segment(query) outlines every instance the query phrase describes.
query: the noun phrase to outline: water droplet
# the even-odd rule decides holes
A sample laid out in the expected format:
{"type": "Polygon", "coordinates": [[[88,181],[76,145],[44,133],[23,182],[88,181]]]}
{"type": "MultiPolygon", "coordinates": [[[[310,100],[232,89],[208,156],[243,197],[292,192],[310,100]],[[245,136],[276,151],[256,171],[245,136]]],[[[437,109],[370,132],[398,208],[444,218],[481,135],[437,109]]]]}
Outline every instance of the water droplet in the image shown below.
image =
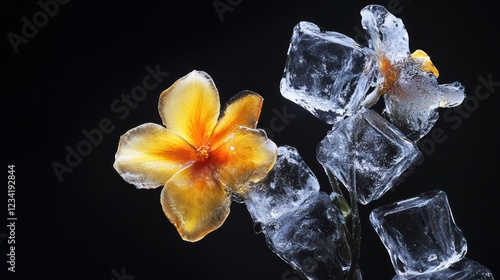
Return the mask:
{"type": "Polygon", "coordinates": [[[262,233],[263,227],[262,223],[258,222],[255,222],[253,228],[255,233],[258,234],[262,233]]]}

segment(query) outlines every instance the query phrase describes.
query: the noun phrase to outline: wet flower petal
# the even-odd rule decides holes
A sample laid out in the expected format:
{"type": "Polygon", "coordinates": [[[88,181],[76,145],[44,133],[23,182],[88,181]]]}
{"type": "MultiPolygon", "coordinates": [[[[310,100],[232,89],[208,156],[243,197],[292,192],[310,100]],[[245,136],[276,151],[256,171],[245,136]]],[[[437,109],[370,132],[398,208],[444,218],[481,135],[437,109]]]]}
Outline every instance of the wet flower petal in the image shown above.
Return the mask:
{"type": "Polygon", "coordinates": [[[233,132],[240,126],[251,128],[255,128],[257,124],[260,114],[263,102],[263,98],[259,95],[253,92],[248,91],[244,91],[235,96],[227,102],[223,113],[218,122],[211,140],[213,144],[213,149],[216,149],[218,145],[222,144],[222,141],[227,138],[229,134],[233,132]]]}
{"type": "Polygon", "coordinates": [[[166,128],[155,124],[145,124],[131,130],[122,136],[116,157],[114,167],[126,181],[142,188],[150,188],[164,185],[161,197],[161,203],[164,213],[177,229],[181,237],[187,241],[197,241],[222,225],[229,213],[232,194],[238,193],[243,187],[263,178],[274,164],[277,154],[277,146],[267,138],[264,131],[255,129],[261,111],[263,100],[260,95],[248,91],[240,93],[228,102],[221,117],[219,118],[220,104],[218,92],[210,76],[203,71],[193,71],[177,81],[161,94],[159,102],[159,113],[166,128]]]}
{"type": "Polygon", "coordinates": [[[438,69],[434,66],[428,55],[424,51],[420,50],[417,50],[411,54],[411,57],[417,60],[421,63],[421,68],[423,71],[433,73],[436,78],[440,77],[439,76],[439,72],[438,69]]]}
{"type": "Polygon", "coordinates": [[[214,150],[212,154],[214,166],[221,182],[230,190],[244,196],[248,186],[248,182],[255,182],[263,179],[273,166],[276,160],[277,154],[277,148],[276,144],[267,138],[265,131],[258,129],[252,129],[244,127],[239,127],[234,133],[230,135],[218,149],[214,150]]]}
{"type": "Polygon", "coordinates": [[[453,82],[455,83],[439,85],[440,88],[442,93],[442,98],[440,104],[439,102],[439,107],[446,108],[454,107],[459,105],[464,101],[465,97],[465,91],[464,87],[461,83],[457,82],[453,82]]]}
{"type": "Polygon", "coordinates": [[[147,123],[130,130],[121,136],[115,159],[114,167],[126,182],[133,184],[138,188],[153,188],[164,185],[173,175],[189,163],[195,159],[195,151],[189,144],[176,134],[162,126],[151,123],[147,123]]]}
{"type": "Polygon", "coordinates": [[[221,226],[230,212],[230,197],[222,185],[217,182],[212,176],[209,166],[199,162],[197,162],[180,171],[166,183],[161,194],[161,203],[164,213],[177,229],[183,240],[194,242],[199,240],[209,233],[215,230],[221,226]]]}
{"type": "Polygon", "coordinates": [[[220,110],[220,102],[218,92],[214,83],[210,76],[206,73],[201,71],[193,71],[176,81],[171,87],[162,92],[159,102],[159,112],[164,125],[169,129],[178,134],[194,147],[198,147],[205,144],[211,135],[216,124],[220,110]]]}

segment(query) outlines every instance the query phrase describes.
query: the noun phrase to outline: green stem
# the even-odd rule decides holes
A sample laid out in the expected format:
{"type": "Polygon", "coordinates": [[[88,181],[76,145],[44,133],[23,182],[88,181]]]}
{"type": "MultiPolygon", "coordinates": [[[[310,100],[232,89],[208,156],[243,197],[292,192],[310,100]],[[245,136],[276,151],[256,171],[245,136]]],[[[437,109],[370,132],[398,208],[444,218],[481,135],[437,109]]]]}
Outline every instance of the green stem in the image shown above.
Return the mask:
{"type": "Polygon", "coordinates": [[[351,230],[349,231],[347,227],[343,228],[346,234],[347,242],[341,244],[344,255],[351,260],[351,266],[345,280],[352,280],[356,279],[358,265],[360,253],[360,242],[361,230],[358,206],[357,201],[357,192],[354,190],[349,190],[350,205],[344,197],[337,180],[331,171],[327,169],[327,174],[331,185],[334,192],[338,194],[338,195],[334,201],[336,205],[341,211],[347,221],[351,220],[351,230]]]}
{"type": "Polygon", "coordinates": [[[361,228],[358,208],[357,199],[357,194],[355,190],[351,190],[353,191],[349,191],[352,212],[351,213],[352,231],[351,254],[351,266],[347,276],[347,280],[352,280],[356,279],[357,272],[360,254],[361,228]]]}
{"type": "Polygon", "coordinates": [[[352,210],[347,201],[344,197],[340,187],[337,180],[331,171],[327,169],[326,172],[328,176],[330,184],[332,187],[334,193],[338,194],[334,199],[334,201],[333,201],[342,213],[346,219],[348,219],[352,212],[352,210]]]}

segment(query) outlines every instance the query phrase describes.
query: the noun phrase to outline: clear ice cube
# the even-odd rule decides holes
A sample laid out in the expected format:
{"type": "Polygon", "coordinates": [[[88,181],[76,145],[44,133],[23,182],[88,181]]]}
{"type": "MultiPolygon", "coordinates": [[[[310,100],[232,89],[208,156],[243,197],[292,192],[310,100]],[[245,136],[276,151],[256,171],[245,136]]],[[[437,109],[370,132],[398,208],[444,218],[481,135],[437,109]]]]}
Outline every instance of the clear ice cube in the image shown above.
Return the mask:
{"type": "Polygon", "coordinates": [[[310,169],[300,156],[298,152],[294,147],[288,146],[280,146],[278,149],[278,155],[276,164],[265,179],[256,184],[245,203],[254,221],[260,223],[265,226],[272,226],[275,221],[288,213],[292,210],[296,210],[302,206],[310,197],[319,192],[320,188],[318,180],[310,169]]]}
{"type": "Polygon", "coordinates": [[[280,90],[283,96],[306,109],[318,118],[330,124],[337,122],[345,116],[353,115],[358,109],[375,77],[375,58],[373,50],[362,47],[352,39],[340,33],[322,30],[315,24],[308,22],[300,22],[294,28],[289,48],[283,77],[280,84],[280,90]]]}
{"type": "Polygon", "coordinates": [[[300,270],[309,279],[342,279],[348,272],[350,265],[350,252],[348,251],[345,226],[341,212],[334,206],[326,193],[319,192],[314,195],[303,205],[298,209],[283,217],[278,222],[276,227],[264,230],[268,244],[272,251],[296,269],[300,270]]]}
{"type": "Polygon", "coordinates": [[[421,194],[417,196],[377,208],[370,213],[370,221],[387,250],[396,273],[400,275],[414,275],[435,272],[448,267],[463,258],[467,250],[467,242],[461,231],[455,223],[447,197],[443,190],[433,190],[421,194]]]}
{"type": "Polygon", "coordinates": [[[276,164],[265,179],[254,186],[254,190],[249,193],[245,199],[245,203],[255,223],[260,224],[268,245],[272,251],[295,269],[302,272],[309,279],[342,279],[350,268],[350,252],[347,242],[344,217],[339,209],[335,207],[330,198],[326,193],[319,191],[319,184],[316,178],[301,158],[296,149],[292,147],[284,146],[278,148],[278,156],[276,164]]]}
{"type": "Polygon", "coordinates": [[[391,188],[398,184],[398,179],[410,172],[421,155],[416,145],[410,141],[395,127],[373,110],[363,109],[356,114],[343,120],[333,127],[317,147],[317,158],[327,172],[331,172],[347,189],[357,191],[358,201],[363,204],[367,204],[372,201],[378,199],[391,188]]]}
{"type": "Polygon", "coordinates": [[[493,275],[489,269],[474,261],[466,258],[463,259],[453,264],[448,268],[429,273],[422,274],[416,275],[396,275],[391,279],[396,280],[444,280],[442,279],[451,280],[494,280],[493,275]]]}

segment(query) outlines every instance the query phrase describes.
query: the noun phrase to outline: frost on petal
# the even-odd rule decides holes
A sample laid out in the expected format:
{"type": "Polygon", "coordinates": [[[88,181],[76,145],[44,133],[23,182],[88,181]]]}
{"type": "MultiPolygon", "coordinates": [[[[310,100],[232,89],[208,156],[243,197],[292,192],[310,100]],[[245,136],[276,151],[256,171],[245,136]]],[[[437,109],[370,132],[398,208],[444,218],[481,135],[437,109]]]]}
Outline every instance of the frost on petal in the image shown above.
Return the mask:
{"type": "Polygon", "coordinates": [[[368,34],[368,38],[369,46],[375,50],[380,55],[385,55],[390,61],[395,62],[405,59],[410,55],[409,48],[409,39],[408,34],[402,20],[396,17],[385,8],[379,5],[369,5],[361,10],[362,21],[362,25],[368,34]]]}
{"type": "Polygon", "coordinates": [[[299,22],[294,29],[289,48],[283,77],[280,84],[280,91],[283,96],[306,109],[318,118],[330,124],[334,123],[347,116],[354,114],[359,108],[374,78],[374,67],[376,63],[373,50],[361,47],[352,39],[340,33],[322,30],[315,24],[308,22],[299,22]]]}
{"type": "Polygon", "coordinates": [[[439,85],[435,76],[430,72],[421,71],[421,65],[413,60],[406,60],[395,66],[401,69],[398,78],[389,92],[384,95],[385,99],[385,108],[384,112],[393,124],[404,133],[410,140],[417,141],[427,134],[437,122],[439,115],[438,107],[453,107],[458,105],[464,100],[464,88],[460,83],[456,82],[451,84],[439,85]]]}
{"type": "Polygon", "coordinates": [[[457,106],[461,104],[465,98],[464,87],[459,82],[455,82],[453,83],[440,85],[442,99],[439,105],[439,107],[446,108],[453,107],[457,106]]]}

